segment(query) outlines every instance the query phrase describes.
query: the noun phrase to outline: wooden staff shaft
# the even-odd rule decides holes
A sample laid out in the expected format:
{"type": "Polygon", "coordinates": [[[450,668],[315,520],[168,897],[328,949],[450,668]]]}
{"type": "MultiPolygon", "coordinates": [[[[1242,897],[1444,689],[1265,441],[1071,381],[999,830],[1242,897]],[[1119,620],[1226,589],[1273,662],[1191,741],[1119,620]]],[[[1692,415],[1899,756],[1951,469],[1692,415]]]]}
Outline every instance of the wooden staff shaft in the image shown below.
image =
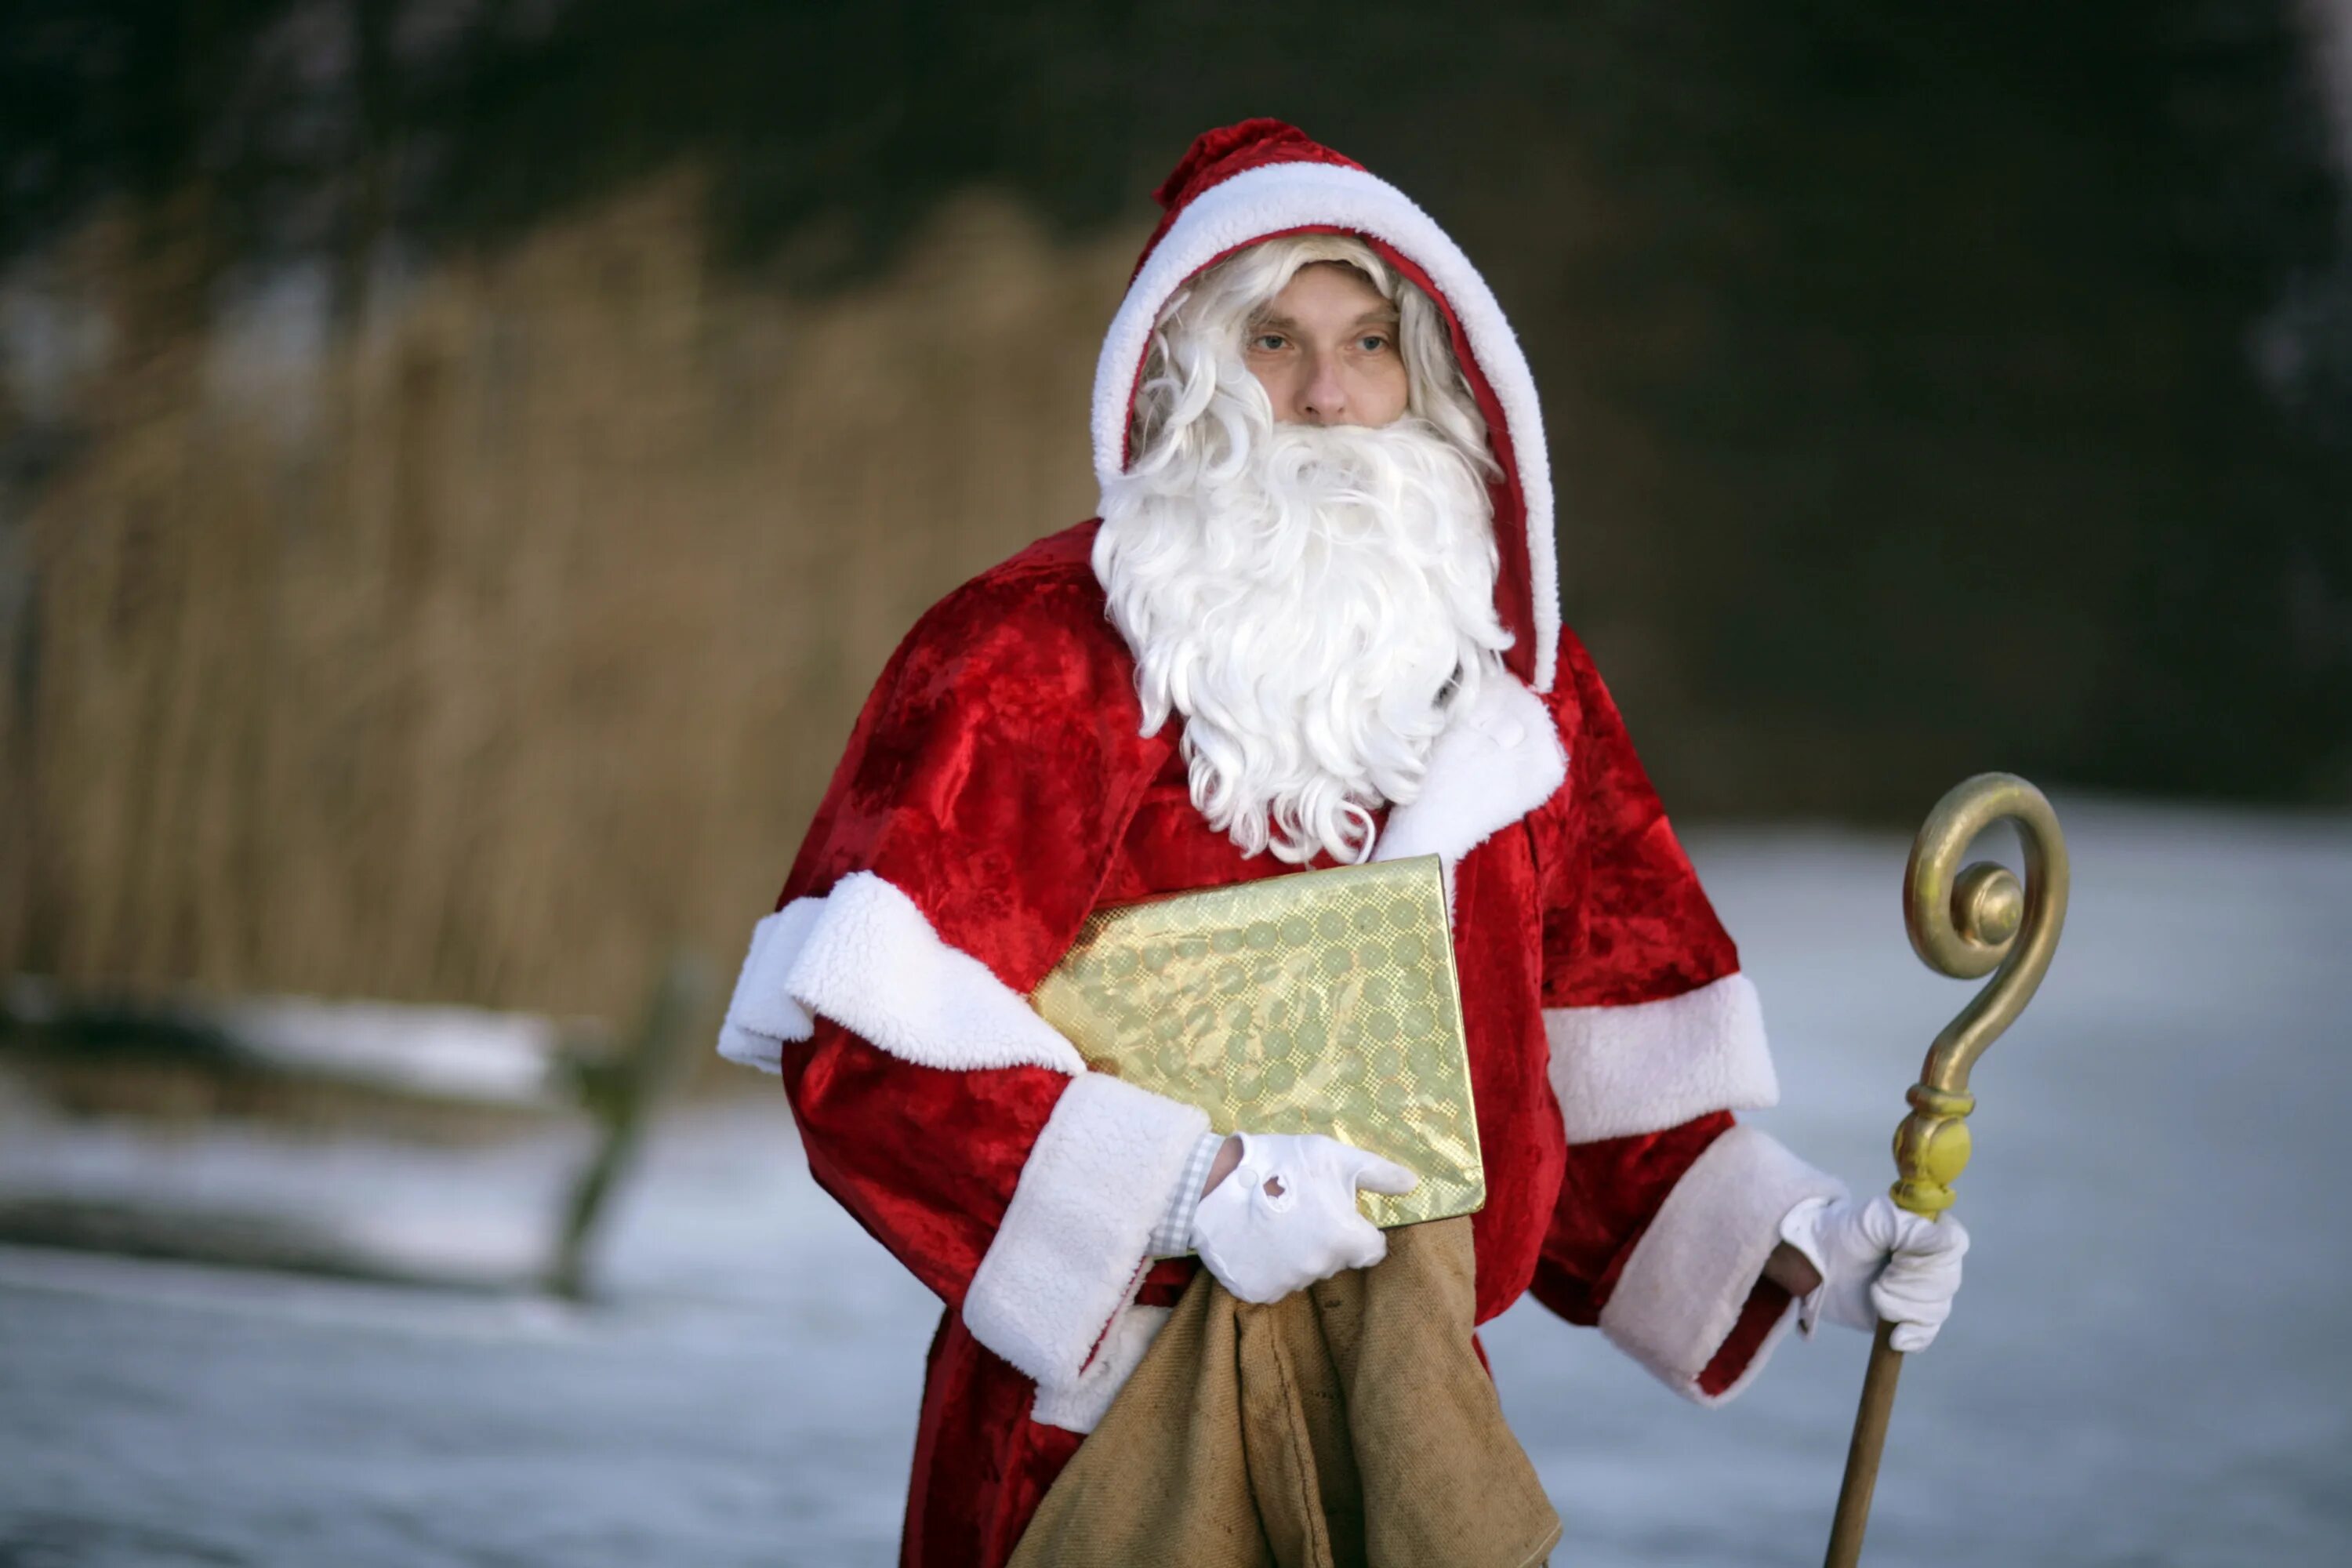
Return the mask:
{"type": "Polygon", "coordinates": [[[1857,1568],[1904,1357],[1890,1342],[1894,1325],[1882,1320],[1878,1324],[1861,1394],[1825,1560],[1825,1568],[1857,1568]]]}

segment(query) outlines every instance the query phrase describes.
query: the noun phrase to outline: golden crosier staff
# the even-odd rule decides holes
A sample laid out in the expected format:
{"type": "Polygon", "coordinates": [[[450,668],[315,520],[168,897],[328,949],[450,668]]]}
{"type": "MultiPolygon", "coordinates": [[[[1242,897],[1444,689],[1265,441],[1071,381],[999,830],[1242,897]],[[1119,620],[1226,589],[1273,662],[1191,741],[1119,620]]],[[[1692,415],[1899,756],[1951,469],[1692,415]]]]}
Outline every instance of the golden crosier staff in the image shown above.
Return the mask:
{"type": "MultiPolygon", "coordinates": [[[[1993,979],[1937,1037],[1907,1100],[1913,1109],[1895,1133],[1894,1153],[1900,1178],[1890,1190],[1895,1203],[1913,1213],[1937,1219],[1955,1202],[1950,1184],[1969,1161],[1969,1069],[1983,1052],[2025,1009],[2049,966],[2063,927],[2070,886],[2063,837],[2050,803],[2035,786],[2014,775],[1990,772],[1964,781],[1938,801],[1916,837],[1906,873],[1904,918],[1914,950],[1927,965],[1952,978],[1971,979],[1999,969],[1993,979]],[[1954,874],[1969,843],[1989,826],[2003,818],[2015,822],[2023,847],[2025,881],[1996,864],[1979,861],[1954,874]]],[[[1881,1321],[1871,1352],[1825,1561],[1827,1568],[1853,1568],[1857,1564],[1901,1365],[1901,1353],[1891,1345],[1892,1324],[1881,1321]]]]}

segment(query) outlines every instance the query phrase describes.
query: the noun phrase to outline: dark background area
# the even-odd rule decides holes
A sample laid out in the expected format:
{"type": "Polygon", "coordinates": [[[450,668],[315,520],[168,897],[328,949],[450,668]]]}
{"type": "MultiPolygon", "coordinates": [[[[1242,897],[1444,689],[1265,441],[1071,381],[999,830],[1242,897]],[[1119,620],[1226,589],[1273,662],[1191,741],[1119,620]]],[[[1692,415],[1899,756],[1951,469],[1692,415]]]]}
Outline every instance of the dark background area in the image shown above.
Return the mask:
{"type": "MultiPolygon", "coordinates": [[[[112,308],[115,359],[299,293],[330,354],[440,269],[487,266],[573,216],[688,169],[700,268],[726,288],[814,313],[923,261],[927,225],[971,191],[1008,198],[1105,283],[1148,227],[1147,194],[1199,130],[1255,113],[1288,117],[1413,194],[1477,258],[1528,346],[1552,428],[1568,613],[1610,671],[1669,802],[1686,816],[1827,816],[1906,824],[1956,776],[2000,765],[2055,785],[2329,807],[2352,800],[2352,259],[2337,148],[2352,144],[2327,67],[2345,33],[2331,6],[2192,0],[2159,5],[1497,5],[1450,15],[1381,4],[1296,13],[1240,5],[958,6],[436,0],[160,5],[45,2],[0,9],[1,242],[21,269],[105,217],[143,279],[112,308]]],[[[826,753],[888,640],[956,576],[1075,512],[982,528],[988,548],[939,550],[799,695],[826,753]]],[[[11,531],[121,422],[18,393],[0,412],[11,531]]],[[[1069,310],[1067,369],[1013,392],[1077,464],[1086,360],[1108,312],[1100,286],[1069,310]]],[[[23,730],[47,670],[37,547],[0,601],[23,730]]],[[[788,852],[822,767],[783,788],[775,843],[788,852]]],[[[843,482],[887,456],[841,447],[843,482]]],[[[919,417],[884,439],[922,442],[919,417]]]]}

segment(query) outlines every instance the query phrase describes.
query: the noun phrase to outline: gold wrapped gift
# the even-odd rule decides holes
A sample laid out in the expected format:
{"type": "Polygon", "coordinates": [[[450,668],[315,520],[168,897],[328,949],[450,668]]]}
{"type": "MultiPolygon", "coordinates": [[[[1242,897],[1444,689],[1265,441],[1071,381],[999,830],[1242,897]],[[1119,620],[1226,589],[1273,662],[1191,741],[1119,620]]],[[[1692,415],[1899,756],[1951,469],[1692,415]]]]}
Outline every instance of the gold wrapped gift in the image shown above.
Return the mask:
{"type": "Polygon", "coordinates": [[[1365,1213],[1383,1227],[1460,1215],[1483,1207],[1486,1191],[1440,862],[1427,858],[1295,874],[1102,909],[1089,918],[1068,953],[1031,995],[1038,1014],[1076,1044],[1089,1067],[1207,1110],[1217,1131],[1318,1132],[1383,1155],[1416,1172],[1421,1184],[1405,1197],[1363,1194],[1365,1213]]]}

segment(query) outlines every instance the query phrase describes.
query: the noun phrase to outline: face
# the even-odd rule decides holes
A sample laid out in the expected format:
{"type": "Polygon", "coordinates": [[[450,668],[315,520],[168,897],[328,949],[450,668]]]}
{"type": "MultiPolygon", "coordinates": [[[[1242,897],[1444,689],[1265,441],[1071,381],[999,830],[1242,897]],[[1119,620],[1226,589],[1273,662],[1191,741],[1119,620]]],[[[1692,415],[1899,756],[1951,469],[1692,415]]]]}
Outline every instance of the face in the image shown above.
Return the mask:
{"type": "Polygon", "coordinates": [[[1245,362],[1267,394],[1278,422],[1322,426],[1386,426],[1406,410],[1410,383],[1397,343],[1399,314],[1359,270],[1343,263],[1318,262],[1305,266],[1249,324],[1244,348],[1245,362]]]}

